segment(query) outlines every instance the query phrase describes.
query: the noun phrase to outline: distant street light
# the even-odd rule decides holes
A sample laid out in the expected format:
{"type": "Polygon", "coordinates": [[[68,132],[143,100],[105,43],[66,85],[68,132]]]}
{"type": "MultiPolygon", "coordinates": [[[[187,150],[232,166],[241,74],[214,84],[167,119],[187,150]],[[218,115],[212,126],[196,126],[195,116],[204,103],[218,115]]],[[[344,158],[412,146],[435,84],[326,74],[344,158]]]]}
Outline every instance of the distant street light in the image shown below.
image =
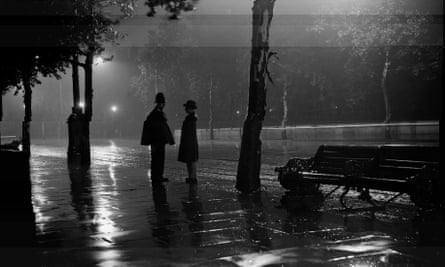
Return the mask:
{"type": "Polygon", "coordinates": [[[103,57],[99,56],[95,57],[94,61],[94,65],[98,66],[99,65],[103,64],[105,61],[103,57]]]}
{"type": "Polygon", "coordinates": [[[113,114],[116,114],[118,110],[118,106],[117,105],[113,105],[110,107],[111,113],[111,127],[113,136],[119,135],[119,136],[121,135],[119,130],[116,128],[115,121],[115,117],[117,116],[113,114]]]}
{"type": "MultiPolygon", "coordinates": [[[[239,133],[241,139],[242,133],[242,121],[238,121],[239,125],[239,133]]],[[[238,120],[242,119],[238,116],[240,115],[240,110],[236,110],[236,113],[238,120]]]]}
{"type": "Polygon", "coordinates": [[[83,109],[85,107],[85,103],[82,101],[81,100],[78,104],[79,107],[83,109]]]}
{"type": "Polygon", "coordinates": [[[107,57],[99,56],[94,57],[93,65],[96,66],[104,65],[107,62],[109,62],[113,60],[114,56],[113,55],[109,56],[105,56],[107,57]]]}
{"type": "Polygon", "coordinates": [[[112,105],[111,107],[111,111],[114,113],[118,111],[118,107],[116,105],[112,105]]]}

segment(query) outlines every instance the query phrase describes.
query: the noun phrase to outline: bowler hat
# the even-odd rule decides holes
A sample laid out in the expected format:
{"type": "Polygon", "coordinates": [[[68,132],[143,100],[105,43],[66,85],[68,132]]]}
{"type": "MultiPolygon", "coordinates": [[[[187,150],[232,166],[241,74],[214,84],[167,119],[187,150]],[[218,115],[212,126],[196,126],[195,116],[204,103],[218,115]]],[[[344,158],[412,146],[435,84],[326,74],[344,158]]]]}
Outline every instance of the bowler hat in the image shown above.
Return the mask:
{"type": "Polygon", "coordinates": [[[165,98],[163,93],[157,93],[155,97],[155,103],[162,104],[160,103],[165,103],[165,98]]]}
{"type": "Polygon", "coordinates": [[[188,100],[184,105],[184,107],[192,109],[197,109],[197,107],[196,102],[192,100],[188,100]]]}

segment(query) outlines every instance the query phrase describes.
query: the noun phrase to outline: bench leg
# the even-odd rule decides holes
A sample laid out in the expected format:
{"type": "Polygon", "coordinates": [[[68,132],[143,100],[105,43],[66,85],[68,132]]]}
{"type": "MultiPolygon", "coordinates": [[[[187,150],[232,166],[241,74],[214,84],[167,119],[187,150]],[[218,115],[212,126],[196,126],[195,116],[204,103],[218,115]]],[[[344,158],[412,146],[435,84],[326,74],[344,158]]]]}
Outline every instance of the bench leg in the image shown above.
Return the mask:
{"type": "Polygon", "coordinates": [[[349,187],[345,187],[345,191],[343,193],[340,198],[340,202],[346,211],[370,211],[385,210],[387,205],[391,202],[398,197],[404,193],[399,193],[385,201],[384,203],[380,205],[376,203],[370,194],[368,188],[362,189],[358,198],[363,201],[365,201],[371,205],[373,207],[368,207],[356,209],[352,210],[352,207],[348,207],[345,203],[345,202],[344,198],[349,191],[350,189],[349,187]]]}
{"type": "Polygon", "coordinates": [[[380,205],[377,205],[374,201],[374,200],[371,196],[369,192],[369,188],[365,188],[360,191],[359,199],[365,201],[374,207],[378,207],[380,205]]]}
{"type": "Polygon", "coordinates": [[[345,208],[346,210],[350,210],[352,208],[347,206],[346,207],[345,200],[346,199],[344,199],[348,192],[349,192],[350,188],[351,187],[347,186],[344,189],[344,191],[340,197],[340,203],[344,209],[345,208]]]}
{"type": "Polygon", "coordinates": [[[340,184],[340,186],[336,186],[335,188],[325,195],[323,196],[323,200],[325,200],[333,193],[338,190],[341,186],[340,184]]]}
{"type": "Polygon", "coordinates": [[[386,207],[387,205],[388,204],[398,197],[404,193],[399,193],[397,194],[386,201],[385,200],[384,204],[381,206],[386,207]]]}

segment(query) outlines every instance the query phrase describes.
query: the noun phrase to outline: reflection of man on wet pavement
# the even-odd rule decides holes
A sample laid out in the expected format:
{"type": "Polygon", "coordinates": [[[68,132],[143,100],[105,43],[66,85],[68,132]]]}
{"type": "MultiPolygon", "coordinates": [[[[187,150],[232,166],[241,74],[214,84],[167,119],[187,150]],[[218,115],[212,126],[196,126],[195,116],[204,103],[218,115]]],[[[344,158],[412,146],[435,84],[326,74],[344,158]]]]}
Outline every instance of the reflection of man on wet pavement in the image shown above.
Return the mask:
{"type": "Polygon", "coordinates": [[[163,93],[157,93],[155,100],[156,106],[153,110],[147,117],[144,123],[141,141],[141,145],[146,145],[151,147],[151,176],[152,182],[157,183],[167,181],[169,180],[163,177],[165,154],[165,144],[174,145],[174,139],[170,129],[167,123],[167,120],[163,109],[165,105],[165,99],[163,93]]]}
{"type": "Polygon", "coordinates": [[[152,235],[155,241],[159,247],[170,248],[172,245],[173,240],[172,239],[175,234],[180,229],[176,229],[172,226],[179,224],[177,222],[176,213],[170,211],[169,205],[167,201],[167,195],[165,185],[159,183],[152,186],[152,194],[154,203],[155,213],[155,217],[153,214],[149,213],[148,219],[152,229],[152,235]]]}
{"type": "Polygon", "coordinates": [[[185,212],[188,223],[188,227],[191,234],[191,247],[200,247],[202,244],[202,234],[205,229],[203,222],[203,215],[202,217],[203,210],[203,206],[199,199],[197,189],[197,183],[190,183],[189,186],[188,196],[187,199],[182,200],[183,210],[185,212]]]}

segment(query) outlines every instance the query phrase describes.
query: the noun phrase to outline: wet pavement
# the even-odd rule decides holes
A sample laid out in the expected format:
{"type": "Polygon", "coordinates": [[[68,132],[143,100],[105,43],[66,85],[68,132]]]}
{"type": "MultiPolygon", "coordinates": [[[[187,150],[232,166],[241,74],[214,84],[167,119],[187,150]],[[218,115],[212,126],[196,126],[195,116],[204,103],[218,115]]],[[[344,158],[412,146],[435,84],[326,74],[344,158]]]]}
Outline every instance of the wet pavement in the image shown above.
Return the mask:
{"type": "MultiPolygon", "coordinates": [[[[39,141],[32,147],[31,174],[33,206],[35,215],[37,249],[23,250],[22,256],[31,257],[35,266],[326,266],[445,266],[445,248],[443,220],[438,214],[420,218],[408,197],[404,196],[386,210],[373,213],[368,211],[348,213],[343,211],[335,196],[330,197],[317,211],[288,211],[279,204],[284,192],[276,179],[274,167],[284,164],[290,156],[309,156],[314,154],[319,143],[268,142],[264,144],[262,179],[262,192],[251,196],[242,196],[235,191],[234,184],[237,162],[238,145],[233,142],[201,143],[201,157],[198,167],[198,185],[189,185],[184,182],[186,175],[185,165],[176,161],[177,151],[175,147],[168,147],[165,175],[170,182],[159,186],[152,186],[149,179],[149,154],[146,147],[139,146],[137,140],[94,140],[92,166],[88,169],[74,166],[68,167],[66,160],[66,143],[61,141],[39,141]]],[[[377,198],[387,197],[388,193],[374,192],[377,198]]],[[[350,197],[350,203],[367,206],[350,197]]]]}

